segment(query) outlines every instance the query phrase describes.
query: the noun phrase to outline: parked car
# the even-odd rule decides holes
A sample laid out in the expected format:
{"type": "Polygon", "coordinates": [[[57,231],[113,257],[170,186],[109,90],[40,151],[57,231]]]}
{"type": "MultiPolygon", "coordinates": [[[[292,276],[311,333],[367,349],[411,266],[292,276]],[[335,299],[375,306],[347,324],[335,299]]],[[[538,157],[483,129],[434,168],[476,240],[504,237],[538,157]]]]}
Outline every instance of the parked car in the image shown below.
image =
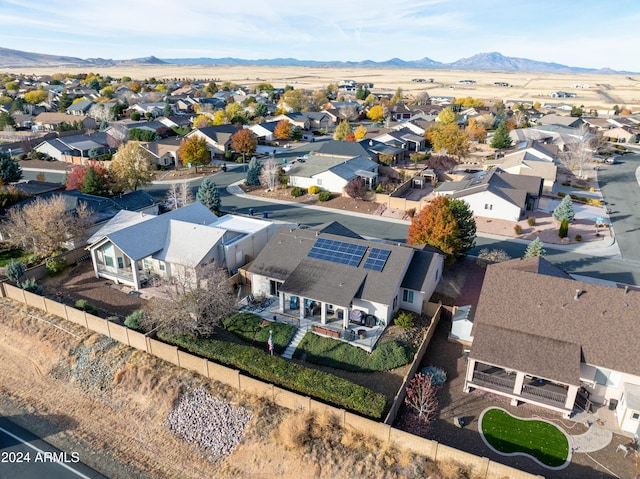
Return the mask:
{"type": "Polygon", "coordinates": [[[616,158],[612,156],[608,157],[603,161],[607,164],[615,164],[616,162],[616,158]]]}

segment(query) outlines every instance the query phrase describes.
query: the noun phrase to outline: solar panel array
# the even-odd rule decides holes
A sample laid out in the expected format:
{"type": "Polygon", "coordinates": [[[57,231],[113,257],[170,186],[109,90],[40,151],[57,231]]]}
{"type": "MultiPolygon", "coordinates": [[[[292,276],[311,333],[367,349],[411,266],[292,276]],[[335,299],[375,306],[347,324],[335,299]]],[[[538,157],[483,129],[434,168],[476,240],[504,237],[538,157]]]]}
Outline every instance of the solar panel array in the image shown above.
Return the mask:
{"type": "Polygon", "coordinates": [[[391,252],[392,251],[384,249],[376,248],[372,248],[363,267],[363,268],[379,272],[381,272],[391,252]]]}
{"type": "Polygon", "coordinates": [[[311,258],[319,259],[350,266],[358,266],[367,249],[367,246],[360,245],[323,238],[318,238],[309,252],[307,256],[311,258]]]}

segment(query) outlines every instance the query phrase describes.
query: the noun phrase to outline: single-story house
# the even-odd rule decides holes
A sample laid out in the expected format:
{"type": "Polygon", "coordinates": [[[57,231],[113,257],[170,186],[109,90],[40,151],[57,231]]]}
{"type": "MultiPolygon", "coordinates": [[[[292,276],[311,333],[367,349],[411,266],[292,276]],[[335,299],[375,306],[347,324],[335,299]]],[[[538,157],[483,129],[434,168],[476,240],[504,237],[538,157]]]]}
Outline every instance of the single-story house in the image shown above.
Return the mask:
{"type": "Polygon", "coordinates": [[[506,173],[498,167],[473,174],[462,180],[458,181],[443,183],[434,191],[437,196],[446,195],[452,198],[458,198],[466,201],[475,216],[499,219],[510,221],[519,221],[527,211],[536,209],[543,190],[543,178],[534,176],[525,176],[506,173]]]}
{"type": "Polygon", "coordinates": [[[510,398],[514,405],[524,402],[559,412],[566,416],[571,415],[576,407],[589,409],[591,405],[606,404],[615,411],[620,429],[632,435],[640,433],[640,363],[636,360],[640,334],[637,324],[637,312],[640,308],[640,292],[626,288],[619,288],[575,280],[540,257],[513,260],[488,266],[474,319],[472,344],[468,358],[464,389],[467,393],[472,389],[487,391],[510,398]]]}
{"type": "Polygon", "coordinates": [[[212,156],[217,155],[224,155],[225,152],[231,150],[231,137],[239,130],[234,125],[226,124],[224,125],[212,126],[201,128],[197,128],[187,134],[185,138],[196,136],[205,139],[208,147],[212,154],[212,156]]]}
{"type": "Polygon", "coordinates": [[[97,129],[97,124],[94,119],[84,115],[70,115],[65,113],[51,112],[42,112],[33,119],[32,129],[39,131],[43,130],[46,131],[56,131],[58,126],[62,123],[73,124],[78,121],[85,130],[90,129],[97,129]]]}
{"type": "Polygon", "coordinates": [[[250,129],[255,135],[259,142],[270,142],[274,140],[273,134],[277,125],[280,121],[271,121],[258,124],[250,125],[245,125],[244,128],[250,129]]]}
{"type": "Polygon", "coordinates": [[[109,152],[111,149],[108,144],[107,134],[103,132],[96,133],[67,136],[49,139],[42,142],[35,147],[34,150],[45,154],[59,161],[63,161],[76,164],[81,164],[86,160],[90,159],[92,154],[98,156],[109,152]]]}
{"type": "Polygon", "coordinates": [[[501,170],[511,174],[540,177],[543,178],[545,191],[551,191],[556,180],[558,159],[552,150],[558,151],[554,145],[546,145],[534,140],[519,143],[514,150],[506,152],[503,157],[495,160],[484,161],[484,167],[492,167],[499,166],[501,170]]]}
{"type": "Polygon", "coordinates": [[[227,215],[219,218],[200,203],[194,203],[158,216],[122,211],[93,235],[88,242],[96,277],[108,279],[128,285],[137,290],[141,288],[154,276],[169,278],[176,277],[197,280],[200,268],[211,263],[232,272],[254,259],[276,231],[280,225],[270,221],[227,215]]]}
{"type": "Polygon", "coordinates": [[[341,192],[348,182],[357,177],[363,178],[369,187],[374,187],[377,183],[379,165],[373,161],[361,156],[349,158],[318,155],[308,155],[304,162],[298,161],[293,163],[287,172],[290,186],[299,187],[307,189],[311,186],[319,186],[323,191],[341,192]]]}
{"type": "Polygon", "coordinates": [[[390,244],[366,240],[336,222],[312,228],[296,228],[282,227],[268,243],[247,270],[253,296],[277,298],[280,313],[325,324],[333,322],[339,330],[348,329],[351,322],[357,321],[362,324],[361,318],[368,315],[373,318],[368,327],[383,329],[391,322],[394,313],[400,308],[421,314],[423,310],[423,303],[429,300],[442,275],[444,255],[430,248],[423,249],[397,243],[390,244]]]}
{"type": "Polygon", "coordinates": [[[380,142],[409,151],[418,152],[424,150],[426,142],[426,138],[422,135],[416,134],[409,128],[402,128],[402,129],[390,131],[372,139],[380,142]]]}
{"type": "Polygon", "coordinates": [[[140,145],[153,160],[156,164],[163,166],[175,166],[179,163],[178,152],[181,145],[182,138],[172,137],[148,143],[141,143],[140,145]]]}

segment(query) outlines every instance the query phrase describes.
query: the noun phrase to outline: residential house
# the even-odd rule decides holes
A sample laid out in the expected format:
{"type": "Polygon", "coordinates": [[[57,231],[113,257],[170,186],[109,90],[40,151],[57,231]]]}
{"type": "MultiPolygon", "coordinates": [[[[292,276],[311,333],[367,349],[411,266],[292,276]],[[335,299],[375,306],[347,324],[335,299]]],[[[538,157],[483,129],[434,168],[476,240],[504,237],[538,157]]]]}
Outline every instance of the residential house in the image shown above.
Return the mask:
{"type": "Polygon", "coordinates": [[[95,103],[91,100],[83,99],[73,103],[67,108],[66,112],[71,115],[82,116],[86,116],[91,108],[95,103]]]}
{"type": "Polygon", "coordinates": [[[135,111],[143,115],[150,114],[154,118],[163,115],[166,104],[165,102],[151,102],[147,103],[137,103],[131,106],[128,111],[131,112],[135,111]]]}
{"type": "Polygon", "coordinates": [[[463,180],[443,183],[434,191],[437,196],[447,195],[452,198],[462,199],[468,203],[471,210],[475,216],[499,219],[510,221],[519,221],[527,211],[536,210],[543,188],[543,179],[535,176],[525,176],[506,173],[499,168],[489,169],[470,175],[463,180]]]}
{"type": "Polygon", "coordinates": [[[638,143],[638,136],[640,133],[640,128],[634,127],[626,127],[618,127],[612,128],[603,132],[602,133],[603,138],[613,142],[622,143],[638,143]]]}
{"type": "Polygon", "coordinates": [[[551,191],[556,180],[558,159],[557,158],[557,148],[553,145],[546,145],[534,140],[525,142],[521,142],[512,150],[506,152],[503,157],[492,160],[485,161],[484,166],[488,168],[498,166],[507,173],[521,175],[539,177],[543,178],[545,191],[551,191]]]}
{"type": "Polygon", "coordinates": [[[426,139],[424,135],[417,134],[410,128],[402,128],[395,130],[389,131],[379,136],[372,138],[375,140],[407,151],[408,152],[417,152],[425,150],[426,139]]]}
{"type": "Polygon", "coordinates": [[[294,113],[290,113],[282,114],[272,118],[270,121],[275,121],[277,122],[284,119],[290,122],[292,126],[296,126],[304,130],[309,130],[328,129],[333,123],[331,117],[325,112],[296,112],[294,113]]]}
{"type": "Polygon", "coordinates": [[[212,156],[217,155],[224,155],[224,153],[231,150],[231,137],[239,130],[234,125],[226,124],[224,125],[212,126],[201,128],[197,128],[187,134],[184,138],[188,138],[195,136],[206,139],[208,148],[211,152],[212,156]]]}
{"type": "Polygon", "coordinates": [[[122,211],[93,235],[88,242],[96,277],[103,278],[128,285],[137,290],[141,289],[152,276],[186,279],[190,281],[197,281],[204,266],[211,264],[232,272],[254,259],[281,225],[273,222],[250,218],[228,215],[219,218],[200,203],[197,202],[158,216],[122,211]]]}
{"type": "Polygon", "coordinates": [[[97,125],[94,119],[84,115],[70,115],[65,113],[51,112],[44,112],[37,115],[33,120],[32,129],[39,131],[39,130],[50,131],[56,131],[58,127],[61,123],[73,124],[76,122],[80,123],[85,130],[90,129],[96,129],[97,125]]]}
{"type": "Polygon", "coordinates": [[[248,268],[247,275],[254,296],[277,298],[280,313],[326,325],[333,322],[340,335],[352,329],[355,322],[363,334],[372,334],[374,330],[381,331],[391,322],[394,313],[400,308],[421,314],[423,310],[423,303],[429,300],[442,275],[443,255],[431,249],[422,249],[396,243],[390,244],[365,240],[337,222],[308,229],[283,227],[269,242],[248,268]],[[362,317],[371,318],[370,322],[363,321],[362,317]]]}
{"type": "Polygon", "coordinates": [[[316,185],[325,191],[342,192],[343,188],[354,178],[361,177],[369,187],[373,187],[377,184],[378,170],[378,164],[362,156],[347,158],[340,156],[319,155],[315,154],[309,156],[303,161],[295,161],[287,171],[290,186],[305,188],[316,185]]]}
{"type": "Polygon", "coordinates": [[[172,137],[148,143],[141,143],[140,145],[147,153],[151,157],[153,162],[161,166],[167,167],[176,166],[179,164],[178,152],[182,142],[182,139],[177,137],[172,137]]]}
{"type": "Polygon", "coordinates": [[[98,156],[106,153],[110,151],[106,133],[102,132],[97,133],[65,136],[48,139],[35,146],[34,150],[45,154],[59,161],[64,161],[69,163],[80,164],[94,156],[98,156]]]}
{"type": "Polygon", "coordinates": [[[250,129],[254,134],[260,143],[270,142],[274,140],[273,134],[277,125],[280,121],[272,121],[268,122],[264,122],[259,124],[245,125],[244,128],[250,129]]]}
{"type": "Polygon", "coordinates": [[[640,363],[635,360],[640,339],[637,323],[637,312],[640,308],[640,292],[626,288],[620,288],[574,280],[541,257],[513,260],[488,266],[473,322],[473,341],[468,358],[464,390],[468,392],[473,389],[491,392],[511,399],[512,404],[527,403],[559,412],[566,416],[571,415],[577,407],[589,409],[590,405],[607,404],[615,413],[620,429],[632,435],[640,433],[640,363]]]}
{"type": "Polygon", "coordinates": [[[579,117],[575,117],[553,114],[549,114],[540,117],[537,121],[537,125],[559,125],[573,128],[577,128],[585,122],[579,117]]]}

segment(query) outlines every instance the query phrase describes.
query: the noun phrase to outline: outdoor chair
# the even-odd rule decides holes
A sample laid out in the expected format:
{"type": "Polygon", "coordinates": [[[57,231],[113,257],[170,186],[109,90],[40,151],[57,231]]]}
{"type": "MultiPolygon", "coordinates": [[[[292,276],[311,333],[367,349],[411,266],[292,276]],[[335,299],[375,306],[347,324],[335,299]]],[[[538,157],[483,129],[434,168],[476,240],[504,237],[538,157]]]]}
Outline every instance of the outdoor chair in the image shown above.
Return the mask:
{"type": "Polygon", "coordinates": [[[626,457],[628,455],[629,451],[629,447],[622,444],[619,444],[616,450],[616,454],[619,451],[623,451],[624,453],[624,457],[626,457]]]}

